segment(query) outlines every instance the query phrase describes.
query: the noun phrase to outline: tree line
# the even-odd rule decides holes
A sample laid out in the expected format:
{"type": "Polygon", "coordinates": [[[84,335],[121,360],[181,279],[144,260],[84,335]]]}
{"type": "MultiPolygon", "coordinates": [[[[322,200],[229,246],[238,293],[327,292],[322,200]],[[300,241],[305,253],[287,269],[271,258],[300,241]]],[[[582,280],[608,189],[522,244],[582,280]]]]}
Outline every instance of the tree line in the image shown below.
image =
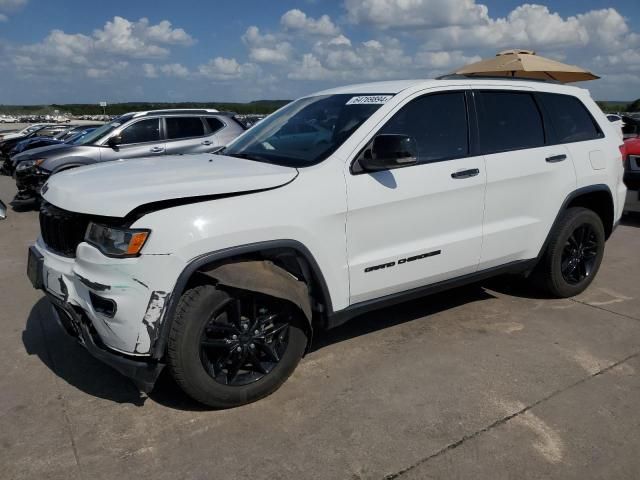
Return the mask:
{"type": "MultiPolygon", "coordinates": [[[[289,102],[289,100],[260,100],[247,103],[217,102],[182,102],[178,103],[160,102],[133,102],[108,104],[105,110],[107,115],[120,115],[128,112],[167,109],[216,109],[222,111],[231,111],[241,114],[267,114],[271,113],[289,102]]],[[[103,108],[96,104],[54,104],[50,105],[0,105],[0,114],[29,115],[52,114],[57,110],[60,114],[81,115],[99,115],[103,113],[103,108]]]]}

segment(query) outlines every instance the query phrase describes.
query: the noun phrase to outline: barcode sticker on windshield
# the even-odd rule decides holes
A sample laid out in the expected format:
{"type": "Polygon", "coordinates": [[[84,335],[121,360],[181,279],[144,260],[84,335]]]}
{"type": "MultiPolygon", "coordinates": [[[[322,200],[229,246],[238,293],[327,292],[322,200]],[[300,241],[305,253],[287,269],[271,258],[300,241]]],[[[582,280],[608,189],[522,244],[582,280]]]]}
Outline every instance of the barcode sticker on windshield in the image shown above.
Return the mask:
{"type": "Polygon", "coordinates": [[[351,105],[374,104],[384,104],[392,98],[392,95],[373,95],[369,96],[360,96],[352,97],[345,105],[351,105]]]}

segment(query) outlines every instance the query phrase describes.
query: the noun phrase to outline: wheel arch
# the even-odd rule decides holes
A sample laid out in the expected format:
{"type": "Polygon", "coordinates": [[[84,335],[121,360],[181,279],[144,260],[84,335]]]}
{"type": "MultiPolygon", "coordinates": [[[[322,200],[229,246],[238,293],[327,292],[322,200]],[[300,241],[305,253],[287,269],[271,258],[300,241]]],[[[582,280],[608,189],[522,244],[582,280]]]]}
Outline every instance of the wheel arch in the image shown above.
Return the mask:
{"type": "Polygon", "coordinates": [[[604,185],[596,185],[577,190],[574,194],[570,195],[564,207],[565,210],[572,207],[582,207],[587,208],[593,211],[601,218],[605,231],[605,238],[608,239],[612,233],[614,226],[615,208],[612,193],[608,186],[604,185]]]}
{"type": "Polygon", "coordinates": [[[315,258],[305,245],[295,240],[284,239],[260,242],[228,248],[200,255],[190,261],[179,276],[167,302],[159,332],[152,350],[152,357],[159,360],[164,357],[168,336],[180,297],[190,286],[212,280],[208,273],[226,264],[242,262],[249,260],[273,260],[277,265],[306,283],[309,289],[310,304],[313,312],[313,322],[309,322],[309,334],[312,334],[314,325],[318,324],[324,326],[327,316],[333,311],[330,294],[323,274],[315,258]]]}
{"type": "Polygon", "coordinates": [[[572,207],[582,207],[587,208],[593,211],[601,218],[605,231],[605,240],[612,234],[614,227],[614,216],[615,218],[613,196],[609,187],[605,184],[596,184],[580,188],[572,192],[567,196],[558,212],[556,217],[539,252],[538,260],[542,258],[550,241],[552,233],[557,227],[561,216],[563,212],[572,207]]]}

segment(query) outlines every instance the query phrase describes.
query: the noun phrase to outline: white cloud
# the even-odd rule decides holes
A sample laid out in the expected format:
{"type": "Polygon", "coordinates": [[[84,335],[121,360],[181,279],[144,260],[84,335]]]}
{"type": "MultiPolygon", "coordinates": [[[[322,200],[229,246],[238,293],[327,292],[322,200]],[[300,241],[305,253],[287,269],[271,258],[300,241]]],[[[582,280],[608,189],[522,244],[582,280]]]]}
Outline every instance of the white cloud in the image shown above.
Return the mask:
{"type": "Polygon", "coordinates": [[[297,63],[289,73],[288,78],[296,80],[321,80],[330,79],[336,81],[359,81],[394,78],[405,76],[407,72],[412,70],[413,59],[405,53],[400,43],[395,39],[386,39],[382,41],[373,39],[353,46],[348,38],[344,37],[337,41],[318,42],[314,45],[313,53],[304,54],[301,61],[297,63]]]}
{"type": "Polygon", "coordinates": [[[334,36],[339,34],[339,29],[332,21],[328,15],[323,15],[317,19],[317,20],[307,16],[304,12],[298,9],[293,9],[286,12],[281,18],[280,23],[285,29],[293,31],[299,31],[303,33],[308,34],[327,36],[334,36]]]}
{"type": "Polygon", "coordinates": [[[0,22],[5,22],[9,19],[8,18],[6,15],[2,14],[0,14],[0,22]]]}
{"type": "Polygon", "coordinates": [[[146,63],[142,65],[142,66],[144,74],[145,77],[150,78],[157,78],[158,76],[157,70],[155,66],[152,64],[146,63]]]}
{"type": "Polygon", "coordinates": [[[234,58],[216,57],[205,64],[199,65],[198,70],[199,74],[206,78],[214,80],[230,80],[255,76],[258,70],[257,66],[250,63],[241,64],[234,58]]]}
{"type": "Polygon", "coordinates": [[[505,18],[490,19],[485,24],[466,27],[460,26],[452,26],[424,33],[429,39],[428,46],[431,50],[458,48],[472,48],[487,47],[504,48],[516,46],[524,46],[528,48],[544,48],[558,50],[569,48],[594,48],[598,50],[608,50],[620,48],[625,42],[628,30],[625,20],[615,9],[598,10],[563,18],[558,13],[552,12],[546,6],[529,4],[525,4],[516,8],[505,18]]]}
{"type": "Polygon", "coordinates": [[[458,50],[449,52],[445,51],[440,51],[436,52],[426,51],[418,52],[415,57],[415,62],[416,66],[423,67],[428,71],[435,72],[439,72],[443,73],[452,71],[467,64],[476,62],[481,60],[481,57],[477,55],[473,56],[466,56],[462,51],[458,50]]]}
{"type": "Polygon", "coordinates": [[[254,61],[260,63],[272,63],[277,64],[289,61],[293,53],[293,47],[289,42],[281,40],[273,34],[261,34],[259,28],[255,26],[250,26],[242,37],[242,39],[249,49],[249,58],[254,61]]]}
{"type": "Polygon", "coordinates": [[[165,75],[168,76],[183,78],[187,78],[190,74],[189,69],[178,63],[173,63],[171,64],[167,64],[160,66],[159,70],[165,75]]]}
{"type": "Polygon", "coordinates": [[[488,8],[484,5],[475,3],[475,0],[345,0],[345,6],[348,20],[352,23],[373,25],[380,28],[437,27],[456,25],[472,25],[486,22],[488,18],[488,8]]]}
{"type": "Polygon", "coordinates": [[[10,10],[14,10],[22,7],[26,4],[28,0],[0,0],[0,10],[6,11],[10,10]]]}
{"type": "Polygon", "coordinates": [[[142,29],[142,35],[150,41],[166,44],[189,46],[194,44],[195,40],[183,28],[172,28],[172,24],[168,20],[164,20],[155,25],[149,26],[149,20],[146,18],[142,18],[138,23],[138,28],[142,29]]]}
{"type": "MultiPolygon", "coordinates": [[[[166,58],[170,53],[168,46],[175,45],[187,46],[194,43],[193,38],[182,29],[172,27],[170,22],[166,20],[152,26],[145,17],[136,22],[117,16],[106,22],[102,29],[97,29],[90,35],[80,33],[70,34],[60,30],[53,30],[40,43],[7,48],[7,54],[20,75],[36,75],[40,73],[53,73],[59,75],[71,75],[75,69],[82,67],[77,73],[86,75],[90,78],[102,78],[106,76],[109,69],[122,73],[129,65],[128,60],[156,58],[166,58]]],[[[184,67],[178,64],[170,64],[166,69],[167,74],[180,77],[185,77],[184,67]]],[[[157,74],[152,64],[144,64],[143,71],[145,76],[150,77],[157,74]]]]}

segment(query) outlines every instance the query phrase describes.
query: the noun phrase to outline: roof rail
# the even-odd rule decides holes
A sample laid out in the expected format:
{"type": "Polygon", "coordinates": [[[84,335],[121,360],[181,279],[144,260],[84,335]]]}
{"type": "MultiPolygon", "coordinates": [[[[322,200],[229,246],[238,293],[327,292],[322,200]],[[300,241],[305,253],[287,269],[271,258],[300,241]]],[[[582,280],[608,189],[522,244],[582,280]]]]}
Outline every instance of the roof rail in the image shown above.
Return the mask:
{"type": "Polygon", "coordinates": [[[166,115],[179,114],[198,114],[215,113],[219,113],[219,111],[215,109],[163,109],[161,110],[156,110],[137,112],[133,112],[133,116],[136,117],[144,116],[152,114],[166,115]]]}
{"type": "Polygon", "coordinates": [[[550,79],[542,79],[519,77],[511,77],[494,75],[456,74],[448,74],[436,78],[436,80],[458,80],[462,79],[467,80],[491,80],[514,81],[536,82],[557,84],[561,84],[562,82],[550,79]]]}

